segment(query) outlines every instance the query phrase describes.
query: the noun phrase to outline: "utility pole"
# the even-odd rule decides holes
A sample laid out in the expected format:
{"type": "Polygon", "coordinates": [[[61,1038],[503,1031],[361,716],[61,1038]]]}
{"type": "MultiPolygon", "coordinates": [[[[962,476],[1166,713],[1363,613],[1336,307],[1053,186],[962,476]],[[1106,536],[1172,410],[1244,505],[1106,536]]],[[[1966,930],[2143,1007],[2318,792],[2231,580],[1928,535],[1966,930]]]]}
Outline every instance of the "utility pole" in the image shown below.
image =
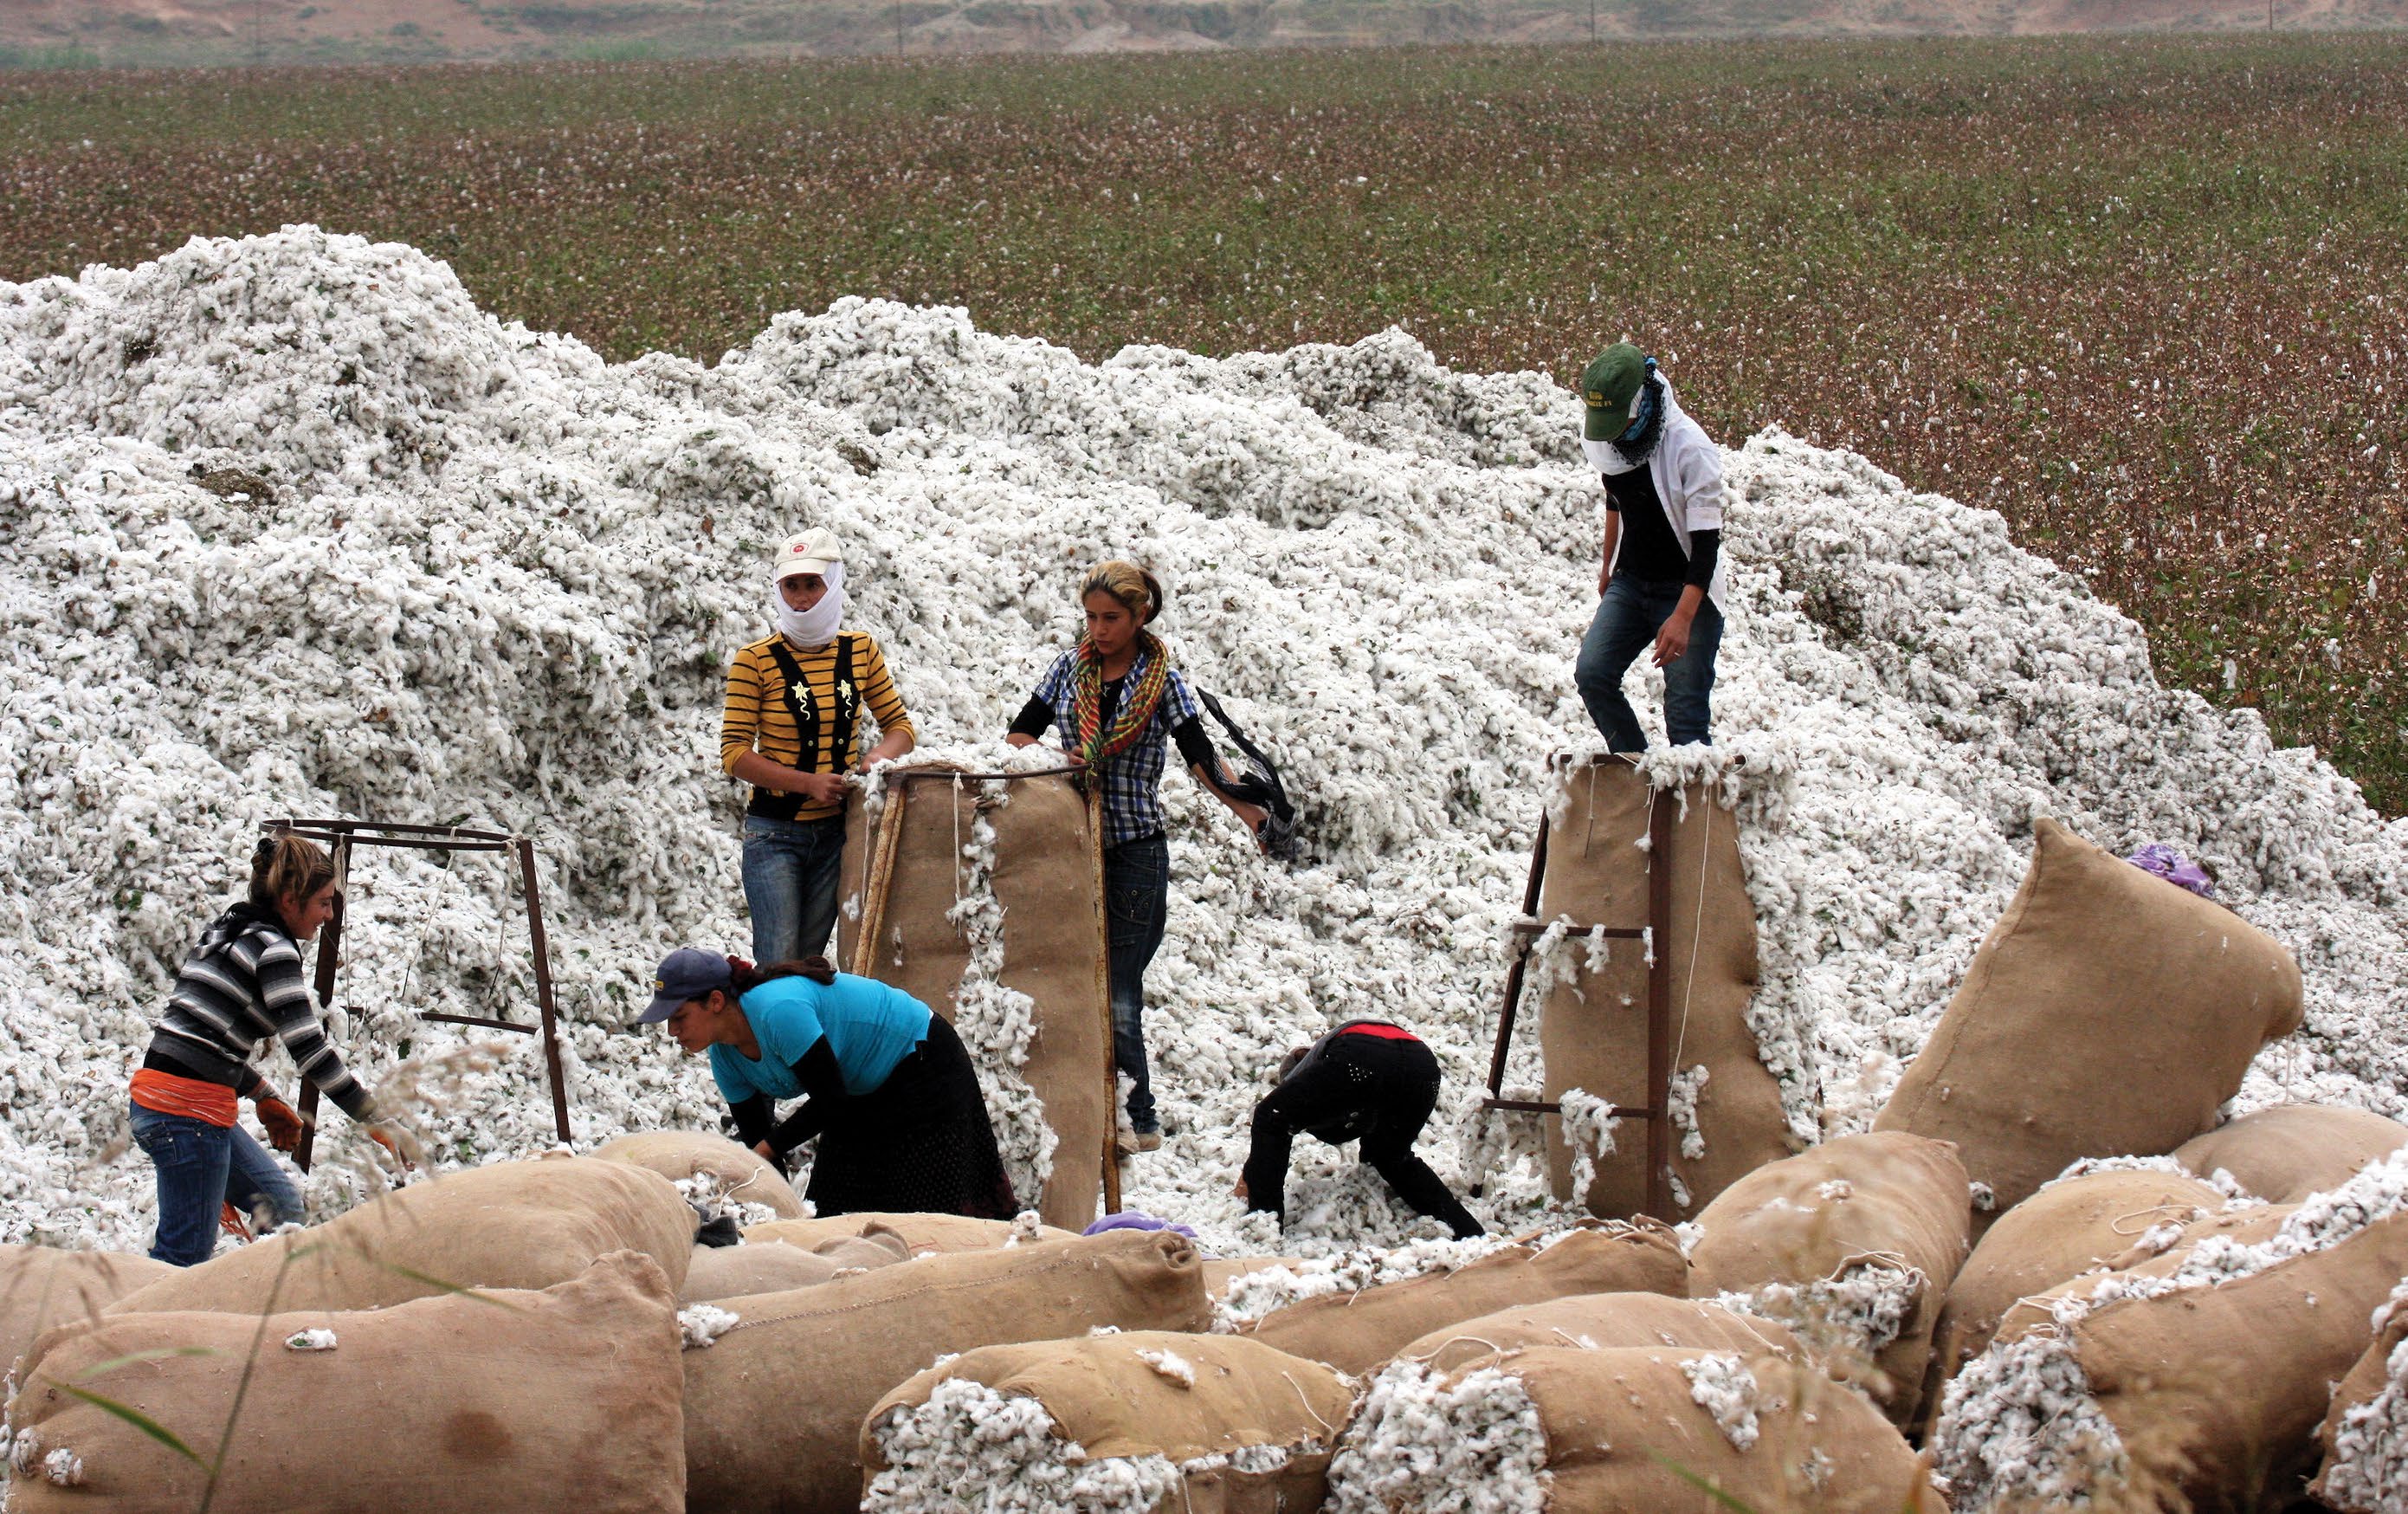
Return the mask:
{"type": "Polygon", "coordinates": [[[895,19],[897,52],[899,58],[905,50],[904,38],[904,26],[902,0],[896,0],[895,10],[895,19]]]}
{"type": "Polygon", "coordinates": [[[253,67],[261,67],[264,64],[264,40],[262,12],[263,0],[252,0],[253,41],[253,67]]]}
{"type": "Polygon", "coordinates": [[[1598,41],[1597,18],[1597,0],[1590,0],[1589,7],[1589,40],[1593,45],[1598,41]]]}

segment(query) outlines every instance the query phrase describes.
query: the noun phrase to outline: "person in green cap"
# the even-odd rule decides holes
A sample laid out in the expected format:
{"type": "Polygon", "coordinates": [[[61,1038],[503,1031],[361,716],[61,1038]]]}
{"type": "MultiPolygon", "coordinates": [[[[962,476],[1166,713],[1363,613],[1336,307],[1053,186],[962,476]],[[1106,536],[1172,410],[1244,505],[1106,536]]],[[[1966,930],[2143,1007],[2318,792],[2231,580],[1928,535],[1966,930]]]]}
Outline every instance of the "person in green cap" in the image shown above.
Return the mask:
{"type": "Polygon", "coordinates": [[[1711,743],[1711,698],[1728,578],[1718,555],[1725,492],[1719,449],[1679,406],[1655,360],[1626,340],[1609,348],[1587,367],[1581,381],[1585,411],[1584,451],[1607,489],[1598,607],[1579,652],[1574,677],[1583,701],[1612,753],[1643,752],[1647,740],[1621,686],[1626,671],[1643,651],[1665,674],[1665,723],[1671,743],[1711,743]]]}

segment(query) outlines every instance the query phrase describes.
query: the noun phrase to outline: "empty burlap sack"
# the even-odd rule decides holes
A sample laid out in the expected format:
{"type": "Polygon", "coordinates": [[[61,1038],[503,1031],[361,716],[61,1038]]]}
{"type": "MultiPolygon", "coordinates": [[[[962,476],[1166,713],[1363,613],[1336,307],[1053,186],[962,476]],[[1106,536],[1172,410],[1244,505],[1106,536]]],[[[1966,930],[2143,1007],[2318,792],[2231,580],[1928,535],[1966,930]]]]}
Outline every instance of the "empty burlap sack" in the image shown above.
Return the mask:
{"type": "Polygon", "coordinates": [[[690,1508],[696,1514],[837,1514],[855,1509],[862,1487],[857,1444],[864,1419],[879,1397],[942,1355],[987,1345],[1082,1335],[1095,1325],[1197,1332],[1210,1318],[1194,1244],[1173,1233],[1116,1232],[1096,1237],[931,1256],[798,1291],[722,1302],[738,1319],[710,1347],[686,1352],[686,1448],[690,1508]]]}
{"type": "Polygon", "coordinates": [[[9,1413],[20,1438],[11,1511],[105,1509],[113,1514],[190,1514],[203,1504],[205,1469],[126,1420],[64,1391],[70,1384],[145,1417],[202,1457],[214,1460],[237,1391],[241,1406],[209,1507],[217,1514],[352,1514],[365,1509],[441,1514],[558,1507],[601,1514],[676,1514],[683,1508],[680,1334],[667,1280],[649,1256],[622,1250],[547,1291],[432,1297],[373,1312],[282,1311],[264,1321],[220,1313],[127,1314],[48,1333],[9,1413]]]}
{"type": "Polygon", "coordinates": [[[1971,1178],[1990,1188],[2000,1211],[2017,1204],[2078,1158],[2166,1154],[2210,1127],[2262,1045],[2291,1032],[2301,1020],[2301,977],[2288,949],[2224,907],[2169,884],[2042,819],[2035,822],[2034,858],[2015,897],[1978,950],[1966,978],[1874,1125],[1956,1142],[1971,1178]]]}
{"type": "Polygon", "coordinates": [[[865,1514],[943,1514],[972,1507],[1057,1507],[1126,1514],[1275,1514],[1321,1507],[1331,1444],[1352,1407],[1351,1385],[1333,1370],[1240,1337],[1140,1332],[978,1348],[911,1378],[883,1397],[867,1416],[861,1435],[865,1514]]]}
{"type": "Polygon", "coordinates": [[[2208,1183],[2175,1174],[2128,1169],[2099,1171],[2052,1184],[1998,1218],[1971,1253],[1951,1284],[1934,1334],[1933,1371],[1927,1377],[1927,1406],[1941,1382],[1988,1347],[2007,1312],[2018,1302],[2114,1262],[2159,1226],[2183,1226],[2223,1208],[2224,1195],[2208,1183]]]}
{"type": "MultiPolygon", "coordinates": [[[[1737,822],[1706,785],[1693,785],[1670,798],[1676,814],[1670,854],[1671,920],[1653,945],[1655,970],[1668,975],[1676,1080],[1705,1079],[1695,1090],[1695,1123],[1672,1132],[1673,1212],[1656,1218],[1685,1219],[1745,1173],[1791,1151],[1778,1083],[1759,1060],[1758,1041],[1746,1017],[1758,974],[1754,916],[1737,845],[1737,822]]],[[[1573,934],[1556,947],[1553,989],[1537,1007],[1547,1099],[1576,1089],[1629,1109],[1655,1105],[1648,1075],[1647,944],[1624,939],[1601,943],[1605,964],[1592,971],[1596,952],[1579,935],[1594,926],[1638,929],[1649,926],[1649,821],[1655,792],[1635,768],[1612,757],[1569,771],[1560,813],[1551,822],[1539,919],[1570,919],[1573,934]]],[[[1613,1131],[1611,1153],[1574,1152],[1556,1116],[1543,1119],[1555,1195],[1607,1218],[1634,1216],[1645,1208],[1647,1132],[1644,1122],[1625,1122],[1613,1131]],[[1595,1174],[1584,1195],[1574,1193],[1575,1158],[1591,1156],[1595,1174]]]]}
{"type": "Polygon", "coordinates": [[[2225,1170],[2248,1192],[2276,1204],[2294,1203],[2341,1186],[2367,1165],[2408,1144],[2408,1127],[2370,1111],[2342,1106],[2286,1103],[2248,1114],[2185,1143],[2173,1154],[2188,1170],[2204,1177],[2225,1170]]]}
{"type": "Polygon", "coordinates": [[[1965,1170],[1949,1145],[1899,1132],[1845,1136],[1761,1168],[1727,1189],[1697,1218],[1700,1236],[1690,1250],[1692,1293],[1751,1292],[1761,1306],[1794,1325],[1827,1365],[1847,1369],[1899,1422],[1906,1422],[1920,1400],[1935,1325],[1946,1292],[1967,1253],[1971,1203],[1965,1170]]]}
{"type": "Polygon", "coordinates": [[[1325,1294],[1276,1310],[1243,1327],[1243,1333],[1277,1348],[1354,1373],[1366,1372],[1417,1338],[1448,1324],[1513,1306],[1579,1293],[1645,1291],[1683,1297],[1688,1291],[1688,1267],[1669,1230],[1651,1224],[1578,1229],[1541,1250],[1530,1246],[1508,1247],[1460,1268],[1344,1293],[1325,1294]]]}
{"type": "Polygon", "coordinates": [[[956,1024],[974,1058],[1018,1198],[1052,1223],[1077,1233],[1096,1218],[1100,1179],[1114,1128],[1114,1077],[1106,999],[1105,940],[1099,866],[1086,800],[1066,774],[979,781],[890,776],[875,818],[857,793],[848,809],[838,943],[847,970],[880,979],[910,994],[956,1024]],[[1001,911],[1000,973],[971,949],[983,917],[964,891],[980,891],[980,870],[964,852],[986,858],[985,884],[1001,911]],[[983,1007],[966,1020],[959,1012],[964,992],[992,995],[988,981],[1029,999],[1025,1020],[1000,1006],[983,1007]],[[1042,1129],[1015,1129],[1015,1080],[1041,1105],[1042,1129]],[[1031,1025],[1022,1062],[994,1041],[1008,1023],[1031,1025]],[[1034,1185],[1036,1146],[1047,1130],[1054,1140],[1039,1193],[1034,1185]]]}
{"type": "MultiPolygon", "coordinates": [[[[734,1247],[696,1247],[692,1255],[687,1276],[678,1293],[681,1303],[691,1304],[818,1285],[849,1269],[845,1262],[777,1241],[755,1241],[734,1247]]],[[[883,1262],[903,1260],[881,1255],[883,1262]]]]}
{"type": "MultiPolygon", "coordinates": [[[[827,1241],[882,1232],[899,1237],[913,1256],[980,1249],[1002,1246],[1012,1237],[1015,1222],[959,1216],[906,1212],[859,1212],[831,1218],[777,1221],[745,1229],[747,1240],[781,1240],[813,1250],[827,1241]]],[[[1039,1224],[1032,1233],[1037,1240],[1074,1239],[1080,1233],[1039,1224]]]]}
{"type": "MultiPolygon", "coordinates": [[[[2316,1431],[2329,1406],[2332,1385],[2349,1372],[2373,1338],[2372,1314],[2408,1270],[2408,1215],[2397,1215],[2371,1225],[2341,1243],[2218,1285],[2098,1305],[2071,1324],[2049,1321],[2049,1294],[2009,1310],[1993,1350],[2013,1348],[2033,1336],[2062,1339],[2129,1464],[2120,1474],[2096,1471],[2093,1456],[2066,1460],[2095,1482],[2104,1507],[2237,1513],[2282,1506],[2281,1490],[2295,1487],[2314,1465],[2316,1431]]],[[[2101,1284],[2095,1276],[2053,1291],[2086,1296],[2101,1284]]],[[[2171,1266],[2162,1259],[2114,1276],[2162,1274],[2171,1266]]],[[[1948,1440],[1951,1421],[1942,1419],[1935,1439],[1948,1440]]]]}
{"type": "Polygon", "coordinates": [[[1578,1294],[1496,1312],[1440,1328],[1410,1343],[1393,1355],[1392,1362],[1419,1363],[1435,1372],[1450,1372],[1484,1355],[1536,1347],[1574,1346],[1588,1348],[1673,1347],[1799,1359],[1801,1351],[1795,1334],[1784,1324],[1730,1310],[1716,1303],[1642,1292],[1578,1294]]]}
{"type": "Polygon", "coordinates": [[[654,1171],[675,1182],[706,1174],[717,1179],[723,1198],[768,1207],[781,1218],[799,1218],[807,1210],[785,1176],[750,1146],[717,1133],[675,1131],[629,1134],[608,1142],[591,1154],[596,1159],[626,1162],[654,1171]]]}
{"type": "Polygon", "coordinates": [[[1713,1514],[1737,1506],[1760,1514],[1912,1514],[1943,1510],[1913,1450],[1869,1400],[1810,1367],[1773,1357],[1662,1347],[1592,1349],[1542,1346],[1483,1358],[1442,1376],[1402,1363],[1385,1369],[1367,1394],[1330,1466],[1330,1514],[1403,1514],[1464,1508],[1467,1489],[1477,1485],[1499,1508],[1713,1514]]]}
{"type": "Polygon", "coordinates": [[[143,1256],[36,1246],[0,1245],[0,1376],[7,1373],[41,1333],[54,1326],[95,1316],[117,1299],[176,1271],[170,1265],[143,1256]]]}
{"type": "Polygon", "coordinates": [[[541,1289],[578,1276],[597,1258],[623,1249],[641,1250],[660,1264],[673,1290],[682,1284],[694,1247],[696,1215],[667,1179],[644,1168],[587,1158],[558,1158],[498,1163],[441,1175],[379,1197],[322,1225],[272,1236],[153,1282],[112,1305],[123,1312],[201,1309],[256,1314],[267,1308],[369,1309],[432,1296],[451,1288],[541,1289]]]}
{"type": "Polygon", "coordinates": [[[2393,1514],[2408,1507],[2408,1352],[2401,1348],[2408,1334],[2408,1312],[2395,1295],[2372,1341],[2337,1388],[2316,1435],[2324,1464],[2310,1492],[2329,1507],[2349,1514],[2393,1514]]]}

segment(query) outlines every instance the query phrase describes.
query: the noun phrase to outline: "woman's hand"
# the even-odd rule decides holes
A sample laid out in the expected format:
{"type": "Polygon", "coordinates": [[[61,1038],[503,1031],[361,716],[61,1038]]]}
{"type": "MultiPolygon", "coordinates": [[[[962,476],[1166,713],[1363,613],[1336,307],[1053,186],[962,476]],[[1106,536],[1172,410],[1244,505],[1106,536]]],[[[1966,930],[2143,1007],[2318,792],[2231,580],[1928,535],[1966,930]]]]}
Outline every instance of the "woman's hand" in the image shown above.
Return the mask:
{"type": "Polygon", "coordinates": [[[1250,1202],[1250,1192],[1249,1186],[1244,1178],[1240,1176],[1236,1183],[1233,1189],[1233,1195],[1241,1204],[1250,1202]]]}
{"type": "Polygon", "coordinates": [[[1023,748],[1037,744],[1037,738],[1023,732],[1010,732],[1005,738],[1006,744],[1015,748],[1023,748]]]}
{"type": "Polygon", "coordinates": [[[754,1143],[752,1149],[755,1153],[774,1165],[778,1164],[781,1159],[767,1141],[754,1143]]]}
{"type": "Polygon", "coordinates": [[[796,791],[811,802],[824,804],[840,802],[844,800],[848,779],[843,773],[798,772],[795,775],[797,781],[796,791]]]}

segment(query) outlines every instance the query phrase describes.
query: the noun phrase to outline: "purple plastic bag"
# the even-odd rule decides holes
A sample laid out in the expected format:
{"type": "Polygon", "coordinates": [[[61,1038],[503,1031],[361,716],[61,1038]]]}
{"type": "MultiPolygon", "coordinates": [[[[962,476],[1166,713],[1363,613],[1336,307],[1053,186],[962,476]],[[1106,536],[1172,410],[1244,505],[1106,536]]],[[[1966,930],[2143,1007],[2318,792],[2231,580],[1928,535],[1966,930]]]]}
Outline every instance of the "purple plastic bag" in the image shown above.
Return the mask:
{"type": "Polygon", "coordinates": [[[2214,899],[2214,883],[2207,873],[2173,847],[2165,844],[2153,843],[2143,845],[2126,859],[2133,865],[2203,898],[2214,899]]]}
{"type": "Polygon", "coordinates": [[[1082,1233],[1085,1235],[1094,1235],[1115,1230],[1129,1230],[1152,1232],[1168,1231],[1197,1240],[1197,1233],[1185,1225],[1168,1221],[1137,1211],[1123,1211],[1106,1217],[1091,1224],[1082,1233]]]}

